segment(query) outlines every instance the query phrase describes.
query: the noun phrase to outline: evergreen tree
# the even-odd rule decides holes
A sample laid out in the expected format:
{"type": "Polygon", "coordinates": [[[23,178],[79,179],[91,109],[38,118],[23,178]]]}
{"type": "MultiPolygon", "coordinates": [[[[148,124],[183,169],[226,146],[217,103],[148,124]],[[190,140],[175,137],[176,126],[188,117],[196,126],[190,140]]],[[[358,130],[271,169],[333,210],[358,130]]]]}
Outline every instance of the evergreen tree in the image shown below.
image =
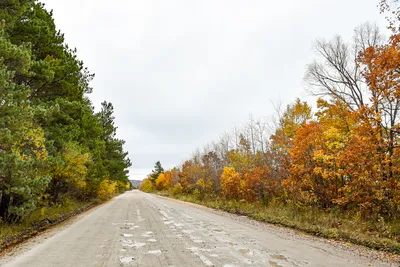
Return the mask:
{"type": "Polygon", "coordinates": [[[152,170],[152,172],[151,177],[150,175],[152,181],[155,182],[158,178],[161,173],[164,173],[164,170],[159,160],[155,163],[154,170],[152,170]]]}
{"type": "Polygon", "coordinates": [[[36,207],[38,199],[59,204],[70,198],[85,200],[98,197],[105,189],[108,196],[125,188],[128,181],[128,169],[131,164],[127,154],[123,149],[124,141],[116,138],[116,129],[114,125],[113,106],[105,101],[101,112],[95,113],[91,102],[86,95],[93,91],[89,84],[94,76],[84,66],[83,62],[78,59],[76,50],[70,48],[65,44],[63,34],[56,29],[52,12],[47,11],[42,4],[34,0],[5,0],[0,2],[0,216],[9,221],[14,221],[27,214],[36,207]],[[38,197],[45,192],[48,199],[38,197]]]}
{"type": "Polygon", "coordinates": [[[27,75],[31,62],[29,49],[11,44],[4,36],[4,32],[0,32],[0,194],[1,198],[0,207],[0,216],[7,221],[15,221],[34,208],[39,194],[44,191],[49,181],[43,169],[47,155],[44,143],[44,136],[43,131],[34,121],[34,110],[31,106],[28,98],[30,91],[28,86],[15,84],[15,77],[18,75],[27,75]]]}
{"type": "Polygon", "coordinates": [[[129,182],[127,168],[131,167],[131,163],[128,157],[128,153],[123,150],[124,141],[116,138],[116,133],[117,127],[114,126],[114,115],[113,117],[114,109],[112,104],[105,101],[102,104],[102,108],[100,114],[101,122],[103,130],[102,140],[105,142],[105,152],[103,161],[105,168],[107,171],[107,177],[112,180],[118,181],[129,182]]]}

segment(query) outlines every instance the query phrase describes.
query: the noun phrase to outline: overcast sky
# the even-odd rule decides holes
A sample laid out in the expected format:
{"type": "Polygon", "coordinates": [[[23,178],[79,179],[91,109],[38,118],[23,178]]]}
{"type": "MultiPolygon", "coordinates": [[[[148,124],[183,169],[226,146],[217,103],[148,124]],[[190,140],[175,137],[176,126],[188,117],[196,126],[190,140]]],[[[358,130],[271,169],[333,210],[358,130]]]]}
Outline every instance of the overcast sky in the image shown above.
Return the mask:
{"type": "Polygon", "coordinates": [[[151,171],[155,161],[159,160],[167,168],[175,166],[191,155],[194,150],[218,138],[222,133],[246,122],[251,112],[255,117],[270,116],[273,112],[272,102],[283,101],[286,105],[297,97],[306,98],[304,79],[305,66],[316,57],[311,46],[315,40],[321,38],[329,39],[338,33],[346,39],[351,39],[355,27],[367,21],[375,22],[383,28],[387,25],[377,7],[378,0],[285,0],[137,0],[45,0],[46,7],[53,10],[57,27],[63,32],[69,45],[77,48],[79,57],[96,77],[92,84],[94,91],[90,96],[97,110],[104,99],[114,104],[118,136],[126,141],[125,148],[128,152],[133,165],[130,174],[131,179],[141,179],[151,171]]]}

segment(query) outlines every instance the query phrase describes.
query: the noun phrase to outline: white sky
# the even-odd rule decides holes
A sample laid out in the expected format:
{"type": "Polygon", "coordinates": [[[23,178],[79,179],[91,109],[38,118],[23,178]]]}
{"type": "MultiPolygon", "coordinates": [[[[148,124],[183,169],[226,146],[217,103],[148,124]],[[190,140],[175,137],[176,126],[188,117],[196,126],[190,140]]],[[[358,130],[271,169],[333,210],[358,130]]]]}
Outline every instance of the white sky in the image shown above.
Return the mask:
{"type": "Polygon", "coordinates": [[[194,150],[219,137],[222,133],[245,122],[251,112],[256,118],[273,114],[273,102],[283,101],[286,105],[298,97],[308,100],[303,79],[305,66],[316,57],[311,46],[315,40],[321,38],[329,39],[338,33],[350,41],[355,27],[367,21],[376,22],[383,29],[387,24],[377,8],[378,0],[288,0],[284,1],[254,0],[118,0],[111,1],[98,0],[45,0],[46,7],[53,10],[57,27],[63,32],[69,45],[77,48],[79,57],[96,77],[92,84],[94,92],[90,97],[97,108],[104,99],[114,104],[118,136],[127,141],[125,148],[129,153],[133,165],[130,173],[131,179],[141,179],[150,172],[155,162],[159,160],[167,168],[175,166],[191,155],[194,150]]]}

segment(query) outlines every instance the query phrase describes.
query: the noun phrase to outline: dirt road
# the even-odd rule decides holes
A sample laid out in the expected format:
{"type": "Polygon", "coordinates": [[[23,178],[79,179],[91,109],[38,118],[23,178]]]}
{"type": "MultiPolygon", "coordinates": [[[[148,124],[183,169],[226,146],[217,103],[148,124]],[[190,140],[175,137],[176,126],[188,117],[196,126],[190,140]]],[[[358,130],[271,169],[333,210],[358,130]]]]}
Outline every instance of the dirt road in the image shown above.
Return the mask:
{"type": "MultiPolygon", "coordinates": [[[[326,241],[297,234],[292,231],[273,226],[260,224],[236,215],[230,215],[194,205],[155,196],[136,191],[131,191],[117,197],[113,201],[83,215],[70,225],[58,230],[49,236],[42,237],[31,242],[26,249],[0,259],[0,265],[10,267],[44,267],[133,266],[222,266],[226,267],[239,266],[270,266],[274,267],[315,266],[322,267],[353,266],[362,267],[366,266],[383,267],[399,265],[373,260],[371,255],[360,255],[361,248],[356,250],[338,245],[333,245],[326,241]]],[[[366,249],[366,254],[371,253],[366,249]]]]}

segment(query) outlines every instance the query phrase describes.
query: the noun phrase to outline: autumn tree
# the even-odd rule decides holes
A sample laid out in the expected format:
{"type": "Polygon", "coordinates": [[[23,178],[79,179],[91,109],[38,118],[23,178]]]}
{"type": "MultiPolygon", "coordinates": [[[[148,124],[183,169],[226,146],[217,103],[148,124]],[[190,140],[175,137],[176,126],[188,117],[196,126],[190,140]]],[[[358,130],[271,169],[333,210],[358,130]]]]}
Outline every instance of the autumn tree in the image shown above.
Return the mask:
{"type": "Polygon", "coordinates": [[[192,159],[185,162],[182,166],[181,171],[179,174],[180,179],[180,183],[182,186],[184,191],[189,192],[193,192],[191,191],[195,190],[197,181],[203,178],[207,180],[209,180],[209,178],[204,176],[205,172],[204,167],[201,162],[200,156],[199,155],[195,155],[192,159]]]}
{"type": "MultiPolygon", "coordinates": [[[[391,187],[398,188],[395,180],[399,174],[396,167],[398,161],[396,156],[399,144],[399,133],[400,121],[399,117],[400,105],[400,96],[399,75],[398,71],[400,64],[400,34],[395,34],[390,38],[389,43],[381,46],[369,47],[365,52],[360,54],[359,61],[363,68],[363,75],[368,83],[369,89],[372,93],[371,104],[371,119],[374,119],[375,128],[379,128],[379,133],[382,138],[383,143],[377,152],[381,154],[382,169],[385,169],[384,176],[385,181],[390,181],[391,187]]],[[[387,201],[391,201],[393,191],[388,190],[385,194],[387,201]]]]}
{"type": "Polygon", "coordinates": [[[240,176],[240,174],[232,167],[224,167],[223,172],[221,176],[221,188],[223,196],[227,198],[238,199],[240,199],[243,195],[243,190],[245,186],[244,181],[240,176]]]}
{"type": "Polygon", "coordinates": [[[290,175],[288,178],[283,181],[283,185],[289,193],[291,201],[303,203],[307,204],[316,203],[318,200],[313,183],[318,179],[322,182],[322,178],[318,173],[316,178],[313,172],[317,166],[314,160],[314,153],[318,148],[321,143],[322,134],[323,134],[321,125],[316,122],[311,122],[304,125],[298,129],[297,134],[293,142],[293,146],[290,151],[290,157],[291,163],[289,171],[290,175]]]}
{"type": "Polygon", "coordinates": [[[55,203],[59,202],[59,198],[60,194],[64,194],[68,193],[69,196],[81,196],[87,184],[87,180],[88,166],[91,160],[90,153],[83,153],[80,149],[80,147],[75,145],[71,143],[66,145],[60,153],[60,160],[54,163],[51,172],[52,175],[51,188],[52,201],[55,203]]]}
{"type": "Polygon", "coordinates": [[[170,188],[172,184],[171,178],[172,178],[170,173],[168,172],[164,173],[160,173],[156,181],[155,185],[157,190],[161,190],[159,191],[165,190],[170,188]]]}
{"type": "Polygon", "coordinates": [[[296,99],[294,103],[288,105],[282,114],[279,110],[278,113],[278,121],[275,132],[270,138],[271,140],[271,146],[269,151],[271,175],[277,179],[284,179],[287,175],[287,171],[290,161],[289,152],[293,145],[293,141],[296,135],[297,129],[311,120],[312,116],[311,107],[305,102],[301,102],[300,99],[296,99]]]}

